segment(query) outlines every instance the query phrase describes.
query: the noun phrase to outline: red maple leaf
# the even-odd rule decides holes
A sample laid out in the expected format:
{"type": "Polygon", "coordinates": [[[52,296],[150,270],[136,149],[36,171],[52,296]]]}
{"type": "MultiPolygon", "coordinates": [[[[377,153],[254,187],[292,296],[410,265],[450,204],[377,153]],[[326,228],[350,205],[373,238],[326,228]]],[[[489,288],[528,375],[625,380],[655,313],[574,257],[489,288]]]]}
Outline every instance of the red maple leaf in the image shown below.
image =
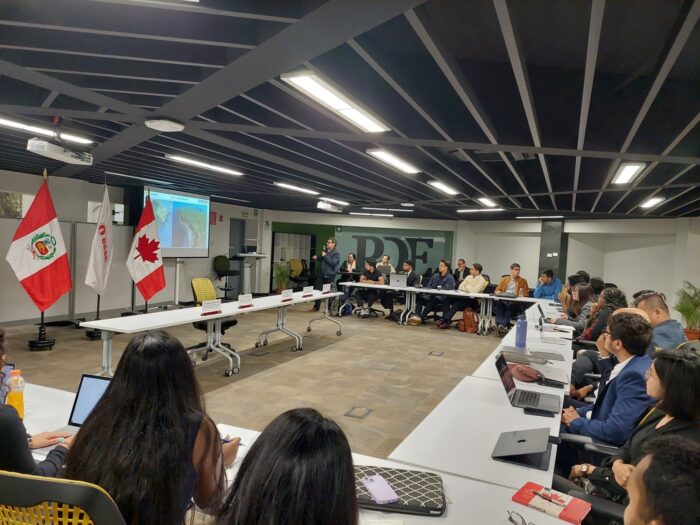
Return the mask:
{"type": "Polygon", "coordinates": [[[157,251],[159,248],[159,241],[155,240],[149,240],[146,235],[142,235],[139,239],[137,244],[136,251],[139,253],[133,258],[136,259],[141,255],[142,260],[146,262],[156,262],[158,259],[157,251]]]}

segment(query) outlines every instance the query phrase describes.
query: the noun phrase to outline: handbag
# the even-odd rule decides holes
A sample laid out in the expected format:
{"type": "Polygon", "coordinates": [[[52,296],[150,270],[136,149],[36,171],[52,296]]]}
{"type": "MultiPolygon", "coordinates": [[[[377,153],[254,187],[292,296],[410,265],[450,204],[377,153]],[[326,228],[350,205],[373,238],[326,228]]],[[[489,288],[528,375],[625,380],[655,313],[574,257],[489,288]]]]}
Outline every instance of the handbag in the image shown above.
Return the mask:
{"type": "Polygon", "coordinates": [[[442,478],[437,474],[428,472],[370,466],[361,466],[357,465],[354,467],[355,473],[355,482],[359,507],[367,509],[427,516],[441,516],[446,511],[446,502],[443,490],[442,478]],[[399,497],[399,502],[384,504],[377,504],[365,487],[362,481],[364,477],[378,475],[383,477],[399,497]]]}

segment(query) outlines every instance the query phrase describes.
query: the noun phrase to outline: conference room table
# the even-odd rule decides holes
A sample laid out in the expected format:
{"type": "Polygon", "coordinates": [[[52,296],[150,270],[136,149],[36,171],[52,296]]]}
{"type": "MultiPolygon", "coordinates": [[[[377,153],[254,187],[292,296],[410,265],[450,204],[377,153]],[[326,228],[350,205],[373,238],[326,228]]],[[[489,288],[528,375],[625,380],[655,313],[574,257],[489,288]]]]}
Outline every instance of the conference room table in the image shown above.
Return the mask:
{"type": "MultiPolygon", "coordinates": [[[[516,489],[528,481],[551,487],[557,446],[552,444],[549,468],[545,471],[492,459],[491,455],[501,432],[548,428],[550,437],[558,437],[560,428],[560,417],[556,414],[552,417],[525,414],[523,409],[512,406],[497,371],[494,358],[504,346],[514,343],[514,330],[510,331],[499,346],[472,375],[464,378],[406,438],[399,446],[390,453],[389,459],[433,470],[439,472],[488,482],[516,489]]],[[[544,347],[539,343],[539,330],[528,330],[528,345],[535,349],[559,353],[564,361],[552,361],[553,365],[570,372],[572,358],[570,341],[563,345],[549,345],[544,347]]],[[[534,383],[518,383],[518,387],[558,396],[561,408],[566,389],[541,386],[534,383]]],[[[534,304],[526,314],[531,320],[540,315],[534,304]]],[[[564,338],[567,334],[556,332],[547,332],[548,336],[564,338]]]]}
{"type": "Polygon", "coordinates": [[[103,354],[101,375],[112,376],[112,341],[115,334],[133,334],[151,330],[156,330],[199,322],[207,322],[207,342],[205,346],[196,350],[204,355],[211,350],[223,356],[228,360],[229,366],[224,375],[229,376],[240,372],[240,357],[238,353],[222,344],[222,322],[227,319],[250,313],[274,309],[277,314],[276,327],[260,333],[256,347],[268,345],[268,337],[271,333],[280,332],[294,339],[293,351],[303,350],[303,337],[287,325],[289,307],[318,300],[324,300],[324,315],[310,320],[306,331],[311,331],[311,324],[316,321],[325,320],[335,324],[338,328],[336,332],[338,336],[342,335],[342,324],[330,315],[329,300],[343,294],[339,292],[325,292],[314,290],[310,292],[296,292],[287,297],[283,295],[272,295],[253,299],[248,303],[243,304],[238,301],[222,303],[220,312],[209,315],[203,315],[201,306],[83,322],[79,326],[101,331],[103,354]]]}
{"type": "MultiPolygon", "coordinates": [[[[539,525],[557,525],[565,522],[511,501],[514,491],[507,487],[490,484],[485,482],[447,474],[441,474],[447,505],[445,515],[438,517],[430,517],[392,513],[361,509],[360,514],[360,524],[393,525],[423,525],[438,524],[443,525],[486,524],[509,524],[507,511],[515,511],[529,522],[539,525]]],[[[28,383],[25,390],[25,426],[30,434],[54,430],[67,424],[75,394],[70,392],[28,383]]],[[[222,436],[240,437],[242,444],[234,464],[226,470],[227,486],[231,485],[243,459],[261,432],[220,423],[217,424],[222,436]]],[[[356,465],[363,465],[424,471],[431,469],[418,468],[395,461],[353,453],[353,460],[356,465]]],[[[40,461],[44,457],[37,455],[36,459],[40,461]]]]}

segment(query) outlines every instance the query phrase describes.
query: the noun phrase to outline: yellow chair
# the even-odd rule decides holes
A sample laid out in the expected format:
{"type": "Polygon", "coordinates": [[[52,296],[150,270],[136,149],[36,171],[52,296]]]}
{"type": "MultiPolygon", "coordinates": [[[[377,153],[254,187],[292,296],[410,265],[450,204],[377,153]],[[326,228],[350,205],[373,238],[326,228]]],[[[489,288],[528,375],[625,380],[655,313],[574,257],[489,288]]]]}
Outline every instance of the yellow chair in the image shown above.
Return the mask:
{"type": "Polygon", "coordinates": [[[108,493],[99,486],[85,482],[44,477],[0,471],[0,525],[126,525],[117,506],[108,493]]]}
{"type": "Polygon", "coordinates": [[[290,278],[299,277],[302,273],[304,268],[301,259],[290,259],[290,278]]]}

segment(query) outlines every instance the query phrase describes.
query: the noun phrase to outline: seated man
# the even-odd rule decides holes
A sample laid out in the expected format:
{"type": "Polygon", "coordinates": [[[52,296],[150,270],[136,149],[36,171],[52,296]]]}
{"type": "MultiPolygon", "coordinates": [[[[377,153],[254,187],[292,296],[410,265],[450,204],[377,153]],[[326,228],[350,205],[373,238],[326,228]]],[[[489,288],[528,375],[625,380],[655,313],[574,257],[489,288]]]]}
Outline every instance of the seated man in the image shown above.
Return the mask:
{"type": "Polygon", "coordinates": [[[381,257],[380,263],[379,261],[376,266],[388,267],[390,271],[387,273],[396,273],[396,271],[394,267],[391,263],[390,256],[385,254],[381,257]]]}
{"type": "MultiPolygon", "coordinates": [[[[431,311],[436,310],[443,310],[443,306],[447,298],[446,296],[432,294],[428,295],[419,295],[416,300],[416,314],[408,320],[408,324],[415,326],[423,323],[431,311]]],[[[438,266],[438,271],[431,278],[425,288],[429,288],[441,290],[455,290],[455,284],[454,276],[450,272],[450,265],[446,260],[441,260],[438,266]]]]}
{"type": "MultiPolygon", "coordinates": [[[[364,318],[368,317],[370,313],[369,309],[377,298],[379,294],[379,290],[371,288],[358,288],[355,295],[357,303],[357,307],[361,309],[360,315],[364,318]]],[[[377,269],[377,264],[375,259],[369,258],[365,262],[365,266],[359,281],[361,283],[374,284],[385,285],[384,277],[377,269]]]]}
{"type": "MultiPolygon", "coordinates": [[[[459,298],[450,297],[445,303],[446,309],[443,314],[442,322],[438,324],[438,328],[447,329],[451,327],[451,321],[453,317],[458,311],[462,311],[468,307],[474,310],[478,309],[478,303],[477,299],[471,297],[459,298]]],[[[483,267],[478,263],[473,263],[470,273],[459,286],[458,291],[466,293],[482,293],[489,283],[481,274],[483,267]]]]}
{"type": "Polygon", "coordinates": [[[559,301],[559,295],[562,290],[562,282],[554,276],[552,269],[548,269],[543,271],[541,276],[539,277],[537,286],[533,294],[535,298],[543,299],[547,299],[551,301],[559,301]]]}
{"type": "MultiPolygon", "coordinates": [[[[600,389],[594,404],[581,407],[577,409],[570,407],[562,410],[562,434],[567,432],[587,436],[619,446],[625,442],[644,413],[654,401],[646,392],[646,375],[652,361],[646,354],[652,332],[650,324],[638,314],[625,312],[609,317],[608,328],[604,332],[605,349],[615,356],[617,363],[612,369],[607,383],[600,389]]],[[[557,454],[557,467],[568,473],[573,464],[578,463],[578,449],[562,443],[557,454]]]]}
{"type": "Polygon", "coordinates": [[[455,280],[456,286],[459,286],[469,274],[469,270],[466,265],[466,261],[460,257],[457,262],[457,267],[453,275],[455,280]]]}
{"type": "MultiPolygon", "coordinates": [[[[524,278],[520,277],[520,271],[521,267],[517,262],[510,265],[511,275],[502,278],[499,284],[494,291],[494,295],[507,294],[512,294],[516,296],[525,297],[529,295],[529,287],[527,282],[524,278]]],[[[503,336],[507,333],[512,317],[522,312],[523,309],[520,303],[508,301],[495,301],[494,306],[494,312],[496,319],[497,328],[499,335],[503,336]]]]}
{"type": "MultiPolygon", "coordinates": [[[[407,259],[403,264],[401,274],[406,275],[406,286],[411,287],[415,286],[417,278],[414,268],[414,263],[407,259]]],[[[394,307],[394,302],[398,294],[403,292],[397,292],[393,290],[387,290],[382,297],[382,306],[392,312],[394,307]]]]}
{"type": "Polygon", "coordinates": [[[673,349],[687,340],[683,327],[678,321],[671,319],[667,303],[663,294],[656,292],[651,292],[643,294],[636,298],[636,307],[645,311],[649,317],[653,332],[652,339],[646,354],[653,358],[653,354],[658,350],[673,349]]]}
{"type": "Polygon", "coordinates": [[[679,436],[668,435],[657,438],[646,443],[642,449],[647,455],[634,467],[630,469],[625,480],[629,501],[624,514],[624,525],[682,525],[700,523],[700,450],[700,444],[679,436]]]}

